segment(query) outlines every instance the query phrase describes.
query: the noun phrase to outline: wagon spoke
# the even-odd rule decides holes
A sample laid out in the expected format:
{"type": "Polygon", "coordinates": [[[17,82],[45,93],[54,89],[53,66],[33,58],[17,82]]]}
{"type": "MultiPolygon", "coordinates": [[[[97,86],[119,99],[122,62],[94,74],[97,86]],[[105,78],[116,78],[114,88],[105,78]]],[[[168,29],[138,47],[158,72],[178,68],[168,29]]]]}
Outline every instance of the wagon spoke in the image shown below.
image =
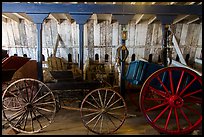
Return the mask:
{"type": "MultiPolygon", "coordinates": [[[[39,120],[37,119],[39,118],[36,118],[37,122],[38,122],[42,130],[42,128],[43,128],[39,120]]],[[[33,112],[34,116],[37,117],[35,113],[33,110],[33,112]]]]}
{"type": "Polygon", "coordinates": [[[192,108],[186,105],[184,105],[182,106],[189,110],[193,113],[199,115],[199,117],[202,117],[202,114],[195,109],[192,108]]]}
{"type": "Polygon", "coordinates": [[[195,103],[202,104],[202,98],[200,98],[192,96],[189,96],[184,98],[185,102],[190,102],[195,103]]]}
{"type": "Polygon", "coordinates": [[[18,91],[21,95],[22,99],[26,102],[28,102],[23,95],[21,91],[17,86],[15,82],[14,86],[17,88],[18,91]]]}
{"type": "Polygon", "coordinates": [[[101,107],[92,95],[90,95],[96,103],[96,104],[99,106],[95,108],[101,107]]]}
{"type": "Polygon", "coordinates": [[[114,92],[111,97],[107,103],[105,107],[106,108],[112,99],[115,94],[115,92],[114,92]]]}
{"type": "Polygon", "coordinates": [[[100,113],[99,111],[91,113],[81,116],[83,117],[86,117],[100,113]]]}
{"type": "Polygon", "coordinates": [[[100,133],[102,133],[103,123],[103,115],[101,119],[100,129],[100,133]]]}
{"type": "Polygon", "coordinates": [[[157,79],[163,87],[167,94],[168,96],[170,94],[167,88],[158,76],[157,79]]]}
{"type": "Polygon", "coordinates": [[[119,99],[112,103],[111,105],[107,106],[107,108],[110,108],[111,107],[119,101],[123,99],[120,98],[119,99]]]}
{"type": "Polygon", "coordinates": [[[172,71],[171,70],[167,71],[169,72],[170,83],[172,94],[173,96],[174,94],[174,89],[172,77],[172,71]]]}
{"type": "Polygon", "coordinates": [[[183,110],[182,109],[181,107],[180,110],[180,111],[183,116],[188,123],[190,127],[191,125],[192,127],[192,124],[189,119],[185,114],[183,110]]]}
{"type": "Polygon", "coordinates": [[[99,119],[103,116],[101,115],[100,115],[97,120],[92,129],[93,130],[94,130],[99,121],[99,119]]]}
{"type": "Polygon", "coordinates": [[[87,103],[94,107],[98,109],[99,108],[90,102],[86,100],[87,103]]]}
{"type": "Polygon", "coordinates": [[[110,110],[113,110],[123,108],[126,106],[124,105],[120,106],[119,106],[112,108],[108,109],[110,110]]]}
{"type": "Polygon", "coordinates": [[[42,103],[35,103],[35,105],[44,105],[51,104],[55,104],[55,102],[44,102],[42,103]]]}
{"type": "Polygon", "coordinates": [[[174,108],[174,112],[176,120],[176,125],[177,123],[178,130],[180,130],[180,125],[178,116],[177,109],[178,108],[174,108]]]}
{"type": "Polygon", "coordinates": [[[162,97],[166,98],[166,94],[164,94],[164,92],[160,90],[156,89],[151,86],[148,87],[152,90],[152,91],[158,95],[162,96],[162,97]]]}
{"type": "Polygon", "coordinates": [[[23,113],[24,113],[25,110],[20,109],[22,110],[18,111],[12,115],[11,116],[8,120],[9,121],[11,121],[15,119],[21,115],[23,113]]]}
{"type": "Polygon", "coordinates": [[[166,99],[158,98],[145,98],[145,100],[158,101],[164,101],[166,99]]]}
{"type": "Polygon", "coordinates": [[[196,79],[196,77],[194,77],[194,79],[181,91],[179,95],[181,96],[186,90],[186,89],[190,87],[196,79]]]}
{"type": "MultiPolygon", "coordinates": [[[[115,124],[109,116],[108,114],[107,116],[108,118],[114,126],[116,129],[117,127],[115,124]]],[[[109,114],[110,114],[110,113],[109,112],[109,114]]]]}
{"type": "Polygon", "coordinates": [[[42,99],[51,93],[48,93],[50,92],[47,93],[33,102],[34,103],[35,103],[42,99]]]}
{"type": "Polygon", "coordinates": [[[180,77],[179,82],[177,86],[176,93],[177,96],[179,89],[182,79],[183,79],[184,71],[182,71],[182,73],[180,77]]]}
{"type": "Polygon", "coordinates": [[[18,125],[18,123],[19,125],[21,121],[24,120],[24,118],[23,120],[25,113],[26,115],[26,110],[20,117],[14,126],[18,125]]]}
{"type": "Polygon", "coordinates": [[[108,114],[112,117],[120,121],[121,123],[122,121],[122,120],[115,116],[114,117],[114,113],[107,112],[107,114],[108,114]]]}
{"type": "Polygon", "coordinates": [[[170,106],[169,105],[156,117],[153,121],[154,124],[167,110],[170,106]]]}
{"type": "Polygon", "coordinates": [[[39,113],[46,119],[50,122],[52,121],[42,113],[40,112],[38,108],[36,108],[36,111],[39,113]]]}
{"type": "Polygon", "coordinates": [[[25,80],[23,82],[25,87],[24,88],[26,91],[27,100],[29,103],[29,97],[27,88],[25,80]]]}
{"type": "Polygon", "coordinates": [[[101,95],[99,91],[98,89],[98,91],[99,99],[102,107],[104,107],[102,100],[101,95]]]}
{"type": "Polygon", "coordinates": [[[202,89],[201,89],[194,91],[184,95],[183,98],[193,95],[197,93],[202,92],[202,89]]]}
{"type": "Polygon", "coordinates": [[[53,114],[54,111],[40,107],[35,106],[36,108],[47,112],[52,112],[53,114]]]}
{"type": "Polygon", "coordinates": [[[100,113],[98,114],[86,123],[86,125],[87,125],[99,116],[102,114],[100,113]]]}
{"type": "Polygon", "coordinates": [[[172,106],[169,111],[169,112],[165,125],[165,131],[167,129],[171,115],[172,111],[172,106]]]}
{"type": "Polygon", "coordinates": [[[30,112],[26,111],[26,117],[24,125],[24,129],[23,127],[24,131],[26,126],[27,120],[29,113],[30,112]]]}
{"type": "Polygon", "coordinates": [[[41,85],[41,86],[37,92],[32,99],[31,103],[32,102],[33,102],[35,98],[36,98],[38,94],[41,90],[44,85],[41,85]]]}
{"type": "Polygon", "coordinates": [[[107,90],[106,88],[104,99],[104,107],[106,103],[107,94],[107,90]]]}
{"type": "Polygon", "coordinates": [[[30,111],[31,121],[32,132],[33,131],[34,131],[33,119],[32,112],[33,111],[30,111]]]}
{"type": "Polygon", "coordinates": [[[163,103],[153,107],[149,108],[146,110],[144,111],[146,112],[151,111],[155,109],[157,109],[164,106],[168,104],[168,102],[163,102],[163,103]]]}

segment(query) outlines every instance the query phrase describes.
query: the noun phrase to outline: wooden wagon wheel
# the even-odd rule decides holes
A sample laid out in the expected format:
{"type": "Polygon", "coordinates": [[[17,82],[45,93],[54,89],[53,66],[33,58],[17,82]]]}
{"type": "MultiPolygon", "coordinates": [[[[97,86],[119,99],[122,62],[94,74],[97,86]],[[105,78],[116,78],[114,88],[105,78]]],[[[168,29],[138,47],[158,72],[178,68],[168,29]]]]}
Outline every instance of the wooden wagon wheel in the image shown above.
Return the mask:
{"type": "Polygon", "coordinates": [[[119,129],[122,125],[124,122],[127,115],[127,109],[126,104],[123,98],[120,94],[113,90],[108,88],[100,88],[94,90],[88,94],[86,96],[83,100],[80,108],[81,118],[84,125],[87,129],[97,134],[109,134],[113,133],[119,129]]]}
{"type": "Polygon", "coordinates": [[[25,79],[20,79],[10,84],[5,90],[3,94],[2,99],[3,103],[11,99],[16,101],[18,105],[16,106],[11,105],[7,105],[7,107],[3,107],[3,114],[5,118],[8,122],[10,126],[14,129],[19,132],[28,133],[33,133],[38,132],[48,126],[52,121],[55,115],[56,111],[56,103],[54,94],[51,91],[45,84],[40,81],[34,79],[28,78],[23,78],[25,79]]]}
{"type": "Polygon", "coordinates": [[[202,119],[202,82],[201,78],[198,74],[191,70],[186,68],[176,67],[168,67],[159,70],[152,74],[145,82],[141,90],[139,102],[141,111],[142,111],[146,119],[152,127],[161,133],[170,134],[189,134],[201,125],[202,119]]]}

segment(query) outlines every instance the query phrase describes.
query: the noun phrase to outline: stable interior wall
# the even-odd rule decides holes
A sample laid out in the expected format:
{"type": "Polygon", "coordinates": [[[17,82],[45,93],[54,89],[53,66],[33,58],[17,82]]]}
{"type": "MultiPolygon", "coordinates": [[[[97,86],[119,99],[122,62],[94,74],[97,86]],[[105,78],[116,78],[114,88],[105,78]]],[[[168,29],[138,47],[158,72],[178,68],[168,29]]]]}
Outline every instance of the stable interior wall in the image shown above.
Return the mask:
{"type": "MultiPolygon", "coordinates": [[[[84,26],[84,63],[88,60],[95,60],[96,54],[98,54],[99,58],[98,62],[108,64],[115,65],[116,50],[121,44],[121,25],[117,22],[112,22],[109,20],[105,20],[89,19],[84,26]],[[105,61],[105,57],[106,53],[108,56],[108,60],[105,61]]],[[[54,19],[46,19],[43,24],[42,31],[42,52],[45,57],[47,61],[47,57],[53,55],[53,50],[56,45],[58,45],[56,56],[58,57],[62,57],[68,61],[68,54],[71,54],[72,62],[78,63],[79,45],[79,25],[75,21],[71,22],[70,20],[62,20],[58,21],[54,19]],[[57,41],[58,34],[61,40],[57,41]]],[[[131,60],[133,53],[135,56],[135,60],[142,58],[148,60],[151,53],[152,55],[152,62],[158,63],[159,57],[162,47],[162,36],[161,23],[159,22],[148,24],[148,22],[144,21],[138,24],[132,19],[128,24],[126,28],[128,33],[128,38],[126,41],[126,45],[129,51],[129,55],[126,61],[128,64],[131,60]]],[[[23,56],[25,54],[32,59],[36,60],[37,50],[37,36],[36,25],[30,21],[24,20],[20,20],[20,22],[16,22],[10,19],[5,20],[7,21],[2,21],[2,48],[7,49],[10,56],[16,54],[19,56],[23,56]]],[[[171,26],[172,29],[176,36],[177,42],[185,59],[187,54],[191,55],[190,56],[189,61],[189,65],[194,63],[196,58],[201,58],[202,44],[202,24],[182,24],[178,23],[171,26]]],[[[177,54],[174,48],[173,51],[173,59],[176,59],[177,54]]]]}

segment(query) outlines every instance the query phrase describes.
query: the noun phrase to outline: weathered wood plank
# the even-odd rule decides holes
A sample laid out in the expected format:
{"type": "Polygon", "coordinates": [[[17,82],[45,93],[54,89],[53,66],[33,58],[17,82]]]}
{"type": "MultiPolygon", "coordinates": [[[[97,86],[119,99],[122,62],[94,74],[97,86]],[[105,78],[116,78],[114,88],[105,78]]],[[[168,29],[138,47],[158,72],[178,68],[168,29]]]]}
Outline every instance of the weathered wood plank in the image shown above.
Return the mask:
{"type": "Polygon", "coordinates": [[[147,31],[146,41],[145,45],[151,46],[152,36],[153,30],[153,26],[155,25],[151,24],[149,26],[148,24],[147,31]]]}
{"type": "Polygon", "coordinates": [[[183,24],[182,29],[180,41],[179,46],[187,45],[186,44],[186,39],[189,25],[185,24],[183,24]]]}
{"type": "Polygon", "coordinates": [[[8,30],[7,31],[8,27],[7,29],[7,23],[6,22],[2,22],[2,48],[7,49],[5,48],[9,47],[9,43],[8,30]]]}
{"type": "Polygon", "coordinates": [[[6,28],[7,26],[8,37],[9,41],[9,45],[12,47],[15,47],[15,43],[14,38],[12,26],[11,24],[12,20],[8,19],[7,25],[6,28]]]}
{"type": "Polygon", "coordinates": [[[13,21],[12,20],[11,25],[13,27],[9,28],[13,30],[13,32],[15,44],[16,46],[20,45],[20,41],[19,30],[18,25],[19,23],[13,21]]]}
{"type": "Polygon", "coordinates": [[[186,41],[185,39],[186,43],[185,45],[187,46],[190,46],[192,42],[193,37],[195,29],[196,29],[195,26],[196,28],[195,24],[190,24],[188,28],[187,34],[188,34],[186,37],[186,41]]]}
{"type": "Polygon", "coordinates": [[[158,44],[158,28],[159,26],[156,22],[154,25],[153,23],[153,27],[152,38],[151,45],[154,46],[158,44]]]}
{"type": "Polygon", "coordinates": [[[100,46],[100,24],[94,24],[94,46],[100,46]]]}
{"type": "Polygon", "coordinates": [[[198,43],[198,47],[201,47],[202,49],[202,24],[200,24],[200,31],[198,43]]]}
{"type": "Polygon", "coordinates": [[[192,38],[191,45],[195,47],[198,45],[198,42],[201,29],[201,25],[199,24],[193,24],[195,25],[194,32],[192,38]]]}
{"type": "Polygon", "coordinates": [[[112,34],[112,45],[114,46],[118,46],[119,44],[119,40],[118,42],[119,36],[118,37],[119,32],[119,28],[118,30],[119,26],[118,22],[116,22],[111,25],[113,26],[112,29],[113,29],[112,34]]]}
{"type": "Polygon", "coordinates": [[[132,21],[129,26],[129,37],[128,35],[129,42],[129,46],[134,46],[135,44],[135,25],[132,21]]]}

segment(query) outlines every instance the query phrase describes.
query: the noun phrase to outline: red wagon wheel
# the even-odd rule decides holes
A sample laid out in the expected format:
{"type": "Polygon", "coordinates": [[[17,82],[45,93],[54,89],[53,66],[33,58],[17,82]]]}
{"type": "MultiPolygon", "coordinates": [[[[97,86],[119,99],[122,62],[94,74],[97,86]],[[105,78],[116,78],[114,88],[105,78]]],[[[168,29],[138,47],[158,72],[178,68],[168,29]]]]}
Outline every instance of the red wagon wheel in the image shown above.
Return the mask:
{"type": "Polygon", "coordinates": [[[119,129],[122,125],[124,122],[127,115],[127,109],[126,104],[123,98],[120,94],[113,90],[108,88],[100,88],[94,90],[88,94],[86,96],[83,100],[80,110],[81,116],[82,121],[85,127],[91,131],[97,134],[109,134],[113,133],[119,129]]]}
{"type": "Polygon", "coordinates": [[[14,129],[19,132],[28,133],[33,133],[38,132],[48,126],[52,121],[55,115],[56,111],[56,103],[54,94],[51,91],[45,84],[40,81],[34,79],[27,78],[23,79],[20,79],[10,84],[5,90],[2,97],[3,104],[7,103],[6,107],[3,105],[3,115],[8,122],[10,126],[14,129]],[[8,104],[7,104],[10,100],[12,101],[10,102],[15,102],[16,105],[8,104]]]}
{"type": "Polygon", "coordinates": [[[145,82],[141,90],[139,102],[140,104],[140,108],[149,124],[160,133],[171,134],[189,134],[201,125],[202,119],[202,82],[201,78],[198,74],[191,70],[186,68],[176,67],[167,67],[169,68],[164,68],[157,71],[150,76],[145,82]]]}

